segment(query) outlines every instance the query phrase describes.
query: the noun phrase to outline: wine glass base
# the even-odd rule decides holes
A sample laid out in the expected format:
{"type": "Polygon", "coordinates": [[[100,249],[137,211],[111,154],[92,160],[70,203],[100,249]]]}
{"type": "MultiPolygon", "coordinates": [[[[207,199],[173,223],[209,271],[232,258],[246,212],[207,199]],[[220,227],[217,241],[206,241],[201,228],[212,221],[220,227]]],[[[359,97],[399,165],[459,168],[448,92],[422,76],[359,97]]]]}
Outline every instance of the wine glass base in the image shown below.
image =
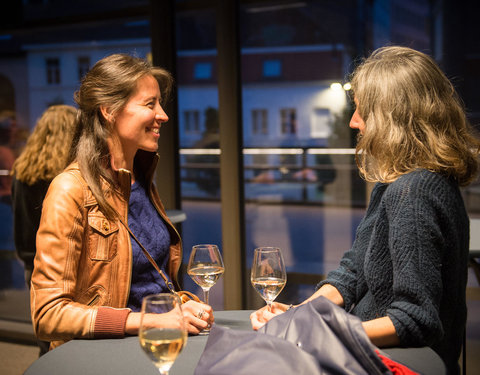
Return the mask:
{"type": "Polygon", "coordinates": [[[201,336],[208,336],[210,333],[210,329],[213,327],[209,326],[208,327],[204,329],[201,331],[200,332],[198,335],[201,336]]]}
{"type": "Polygon", "coordinates": [[[198,333],[200,334],[197,335],[201,336],[204,336],[209,335],[210,331],[210,328],[206,329],[205,329],[198,333]]]}

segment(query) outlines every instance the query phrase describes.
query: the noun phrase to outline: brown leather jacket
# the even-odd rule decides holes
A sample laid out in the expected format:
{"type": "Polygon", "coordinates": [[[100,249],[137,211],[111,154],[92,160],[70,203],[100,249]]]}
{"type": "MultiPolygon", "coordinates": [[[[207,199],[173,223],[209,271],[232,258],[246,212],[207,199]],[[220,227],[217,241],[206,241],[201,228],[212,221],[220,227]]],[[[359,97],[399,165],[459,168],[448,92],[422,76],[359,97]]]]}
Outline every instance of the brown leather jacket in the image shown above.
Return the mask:
{"type": "MultiPolygon", "coordinates": [[[[62,173],[53,180],[44,201],[41,221],[37,236],[37,252],[35,258],[31,286],[31,311],[34,329],[38,339],[51,341],[51,349],[73,338],[106,338],[123,337],[126,319],[130,310],[126,307],[130,290],[132,262],[131,242],[128,231],[119,220],[109,221],[99,209],[97,202],[82,175],[77,163],[73,163],[62,173]]],[[[181,241],[178,233],[168,218],[152,181],[158,158],[157,154],[138,151],[135,160],[135,172],[143,174],[146,178],[150,198],[158,212],[167,224],[171,235],[170,257],[167,271],[174,284],[178,289],[177,275],[182,259],[181,241]]],[[[128,205],[131,186],[131,176],[129,171],[120,169],[117,173],[118,186],[110,187],[114,193],[106,193],[110,204],[114,207],[127,224],[128,205]]],[[[104,192],[109,187],[105,181],[104,192]]]]}

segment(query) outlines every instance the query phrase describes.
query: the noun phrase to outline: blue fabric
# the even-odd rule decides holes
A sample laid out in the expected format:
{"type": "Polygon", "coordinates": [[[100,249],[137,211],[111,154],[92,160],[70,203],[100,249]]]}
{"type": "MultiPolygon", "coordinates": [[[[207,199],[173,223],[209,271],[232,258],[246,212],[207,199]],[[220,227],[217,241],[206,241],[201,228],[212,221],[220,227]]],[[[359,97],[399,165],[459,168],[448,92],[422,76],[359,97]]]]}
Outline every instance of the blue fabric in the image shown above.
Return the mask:
{"type": "Polygon", "coordinates": [[[317,287],[327,283],[334,285],[342,294],[346,309],[364,321],[384,316],[390,316],[403,346],[429,346],[437,352],[445,362],[450,373],[458,373],[458,362],[466,318],[466,291],[469,238],[469,221],[459,189],[455,182],[441,175],[424,170],[418,170],[402,176],[391,184],[375,184],[367,212],[357,229],[356,237],[351,249],[345,253],[338,269],[331,272],[317,287]]]}
{"type": "MultiPolygon", "coordinates": [[[[144,187],[138,180],[132,186],[129,203],[128,224],[133,233],[149,253],[168,278],[166,268],[168,263],[170,242],[170,235],[164,222],[154,207],[149,198],[144,187]]],[[[146,295],[160,293],[169,292],[169,291],[164,281],[153,266],[148,260],[140,247],[135,240],[131,238],[133,262],[132,263],[132,276],[129,300],[127,306],[134,311],[140,311],[142,300],[146,295]]]]}

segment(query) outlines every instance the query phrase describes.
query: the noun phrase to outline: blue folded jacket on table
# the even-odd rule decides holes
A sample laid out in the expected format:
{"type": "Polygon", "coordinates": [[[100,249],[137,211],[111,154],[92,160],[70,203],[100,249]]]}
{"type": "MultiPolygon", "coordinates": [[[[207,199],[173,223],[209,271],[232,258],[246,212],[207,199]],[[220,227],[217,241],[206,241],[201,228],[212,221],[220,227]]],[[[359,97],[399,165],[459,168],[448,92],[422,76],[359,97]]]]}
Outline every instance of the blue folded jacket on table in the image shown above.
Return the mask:
{"type": "Polygon", "coordinates": [[[319,297],[311,302],[290,310],[272,319],[259,331],[241,331],[213,325],[205,349],[195,370],[195,375],[254,374],[264,371],[270,374],[303,374],[307,375],[353,374],[357,375],[392,374],[376,353],[377,348],[371,343],[362,326],[360,319],[346,312],[323,297],[319,297]]]}

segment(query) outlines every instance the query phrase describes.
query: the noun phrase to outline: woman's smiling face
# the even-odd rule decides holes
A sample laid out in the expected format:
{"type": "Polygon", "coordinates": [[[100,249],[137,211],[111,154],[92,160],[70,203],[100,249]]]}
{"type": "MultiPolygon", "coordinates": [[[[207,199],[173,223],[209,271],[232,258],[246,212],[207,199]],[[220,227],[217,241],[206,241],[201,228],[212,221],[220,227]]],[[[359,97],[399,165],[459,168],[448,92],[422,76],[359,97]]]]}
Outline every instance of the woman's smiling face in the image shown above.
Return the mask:
{"type": "Polygon", "coordinates": [[[137,83],[137,88],[124,107],[115,117],[113,128],[114,135],[120,143],[123,149],[124,154],[134,156],[136,152],[140,149],[153,152],[157,151],[160,128],[163,123],[168,121],[168,117],[164,111],[160,104],[161,96],[159,86],[157,80],[152,76],[148,75],[139,79],[137,83]]]}

